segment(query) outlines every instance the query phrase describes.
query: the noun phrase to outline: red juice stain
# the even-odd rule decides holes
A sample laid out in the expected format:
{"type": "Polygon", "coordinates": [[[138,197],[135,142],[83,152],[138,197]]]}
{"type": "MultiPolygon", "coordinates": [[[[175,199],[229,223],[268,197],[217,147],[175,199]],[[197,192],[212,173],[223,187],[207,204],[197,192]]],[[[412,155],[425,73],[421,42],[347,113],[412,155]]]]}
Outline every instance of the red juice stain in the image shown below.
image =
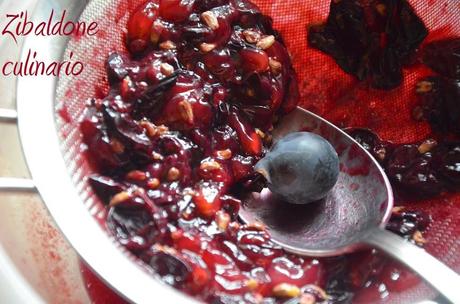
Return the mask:
{"type": "Polygon", "coordinates": [[[351,176],[367,176],[369,173],[369,167],[365,166],[360,166],[356,167],[350,167],[352,168],[346,167],[342,167],[342,171],[346,173],[351,176]]]}
{"type": "Polygon", "coordinates": [[[71,36],[73,41],[78,42],[79,42],[84,35],[79,32],[75,33],[74,32],[71,36]]]}
{"type": "Polygon", "coordinates": [[[73,92],[72,89],[68,88],[70,89],[67,89],[65,93],[65,97],[69,99],[73,96],[73,92]]]}
{"type": "Polygon", "coordinates": [[[58,110],[58,115],[63,119],[65,123],[70,123],[72,120],[71,116],[68,111],[67,106],[66,106],[63,104],[58,110]]]}
{"type": "Polygon", "coordinates": [[[33,266],[45,270],[46,268],[46,273],[43,273],[42,280],[39,284],[40,287],[46,289],[55,288],[59,288],[59,294],[52,297],[55,303],[60,303],[65,299],[70,303],[75,303],[72,298],[72,293],[71,284],[68,278],[69,269],[69,264],[66,258],[62,255],[69,247],[58,230],[50,223],[50,219],[45,214],[46,211],[31,204],[27,208],[27,216],[24,224],[27,232],[28,241],[32,244],[30,250],[33,266]]]}
{"type": "Polygon", "coordinates": [[[102,39],[106,39],[108,36],[107,31],[103,30],[99,30],[97,34],[96,34],[98,38],[102,39]]]}
{"type": "Polygon", "coordinates": [[[352,183],[350,186],[350,190],[353,191],[355,191],[359,189],[359,184],[355,183],[352,183]]]}
{"type": "Polygon", "coordinates": [[[92,271],[87,265],[80,261],[80,270],[84,284],[89,296],[92,301],[92,304],[127,304],[129,303],[116,293],[110,288],[96,275],[92,271]]]}
{"type": "Polygon", "coordinates": [[[85,81],[80,80],[76,82],[75,85],[75,89],[78,91],[82,90],[85,86],[86,85],[85,81]]]}
{"type": "Polygon", "coordinates": [[[130,14],[140,3],[144,2],[146,1],[120,1],[118,6],[116,7],[115,12],[115,21],[118,22],[126,16],[130,14]]]}

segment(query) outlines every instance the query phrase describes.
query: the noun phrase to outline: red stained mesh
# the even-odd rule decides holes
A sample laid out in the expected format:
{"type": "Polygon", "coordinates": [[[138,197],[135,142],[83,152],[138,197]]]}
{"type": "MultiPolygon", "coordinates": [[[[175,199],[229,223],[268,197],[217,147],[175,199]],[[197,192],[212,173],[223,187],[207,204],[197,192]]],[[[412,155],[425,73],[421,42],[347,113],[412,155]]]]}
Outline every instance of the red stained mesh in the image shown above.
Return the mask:
{"type": "MultiPolygon", "coordinates": [[[[417,80],[432,73],[429,69],[421,65],[415,65],[404,70],[404,83],[399,87],[391,91],[383,91],[369,88],[366,84],[357,82],[352,76],[345,74],[329,56],[307,46],[307,25],[323,21],[329,12],[329,0],[254,0],[264,13],[273,17],[275,28],[281,31],[292,57],[293,63],[298,74],[301,94],[301,106],[321,115],[340,126],[367,127],[373,129],[384,139],[400,143],[421,140],[430,134],[430,128],[426,123],[412,121],[411,112],[417,101],[414,90],[417,80]]],[[[126,1],[91,1],[81,19],[89,21],[98,20],[100,32],[97,37],[83,37],[72,39],[64,56],[68,56],[70,50],[74,52],[73,60],[80,60],[86,63],[84,73],[78,78],[61,78],[57,92],[57,104],[65,108],[73,119],[68,124],[58,117],[58,123],[62,136],[62,149],[70,171],[81,194],[91,211],[100,218],[104,217],[104,210],[85,183],[81,181],[91,170],[82,152],[77,120],[84,106],[84,101],[105,89],[104,71],[103,66],[109,52],[115,50],[124,50],[123,32],[129,12],[144,0],[126,1]]],[[[434,221],[426,233],[427,244],[424,248],[460,273],[460,195],[449,195],[435,200],[409,203],[410,208],[420,209],[431,214],[434,221]]],[[[456,0],[408,0],[431,32],[425,42],[450,36],[460,35],[460,2],[456,0]]],[[[422,283],[415,287],[393,295],[385,302],[404,303],[427,299],[433,296],[433,291],[422,283]]]]}

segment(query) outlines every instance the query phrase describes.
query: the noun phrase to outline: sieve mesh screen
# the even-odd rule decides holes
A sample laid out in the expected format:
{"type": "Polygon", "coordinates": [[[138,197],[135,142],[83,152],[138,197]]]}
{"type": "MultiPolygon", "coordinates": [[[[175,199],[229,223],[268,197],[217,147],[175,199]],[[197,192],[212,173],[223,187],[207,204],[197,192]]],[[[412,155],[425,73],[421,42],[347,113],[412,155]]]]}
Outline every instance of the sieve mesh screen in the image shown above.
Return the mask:
{"type": "MultiPolygon", "coordinates": [[[[409,142],[424,139],[430,132],[429,126],[423,122],[415,122],[410,116],[416,100],[414,88],[417,80],[432,73],[428,68],[417,65],[404,69],[404,83],[399,87],[391,91],[376,90],[356,81],[353,77],[344,73],[330,57],[307,46],[307,25],[323,21],[329,12],[329,0],[255,0],[262,11],[274,19],[274,27],[281,32],[291,54],[294,66],[298,74],[301,94],[301,106],[318,114],[340,126],[367,127],[376,131],[383,139],[398,142],[409,142]]],[[[93,214],[100,219],[105,218],[105,210],[85,182],[85,177],[91,173],[91,167],[84,155],[84,150],[78,125],[78,120],[84,108],[85,100],[103,94],[107,87],[104,64],[110,51],[124,51],[123,35],[126,22],[130,12],[144,0],[122,1],[117,0],[109,1],[95,0],[90,2],[81,17],[81,21],[97,21],[99,25],[99,32],[97,36],[87,37],[74,37],[69,43],[64,56],[68,56],[70,51],[74,52],[73,59],[85,62],[85,69],[79,77],[60,77],[56,94],[56,105],[65,108],[71,119],[67,121],[57,116],[63,154],[71,175],[83,200],[93,214]]],[[[435,200],[410,203],[411,207],[425,211],[432,215],[433,221],[425,235],[428,242],[425,249],[456,270],[460,270],[460,195],[452,195],[435,200]]],[[[419,16],[423,19],[430,32],[424,43],[437,39],[460,34],[460,2],[456,0],[411,0],[410,2],[419,16]]],[[[386,299],[392,303],[404,303],[433,298],[434,292],[422,283],[420,285],[391,295],[392,299],[386,299]]]]}

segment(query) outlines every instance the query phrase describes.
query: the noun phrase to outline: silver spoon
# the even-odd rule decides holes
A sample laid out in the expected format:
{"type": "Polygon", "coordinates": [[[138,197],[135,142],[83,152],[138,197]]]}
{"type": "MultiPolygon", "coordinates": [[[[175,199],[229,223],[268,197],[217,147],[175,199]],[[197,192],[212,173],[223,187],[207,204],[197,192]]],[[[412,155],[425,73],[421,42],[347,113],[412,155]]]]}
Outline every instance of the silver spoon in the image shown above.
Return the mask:
{"type": "Polygon", "coordinates": [[[341,166],[338,182],[324,200],[316,203],[300,205],[289,204],[276,199],[266,187],[261,193],[253,193],[246,199],[239,213],[240,218],[247,223],[258,221],[266,225],[274,242],[281,246],[287,251],[301,255],[319,257],[335,256],[352,252],[365,247],[375,247],[381,249],[411,268],[452,303],[460,303],[460,276],[448,267],[422,249],[394,234],[385,230],[385,226],[390,217],[393,206],[393,195],[391,186],[381,167],[371,155],[347,134],[329,122],[314,114],[298,107],[296,110],[281,119],[274,131],[274,141],[292,132],[305,131],[316,133],[328,140],[338,153],[341,166]]]}

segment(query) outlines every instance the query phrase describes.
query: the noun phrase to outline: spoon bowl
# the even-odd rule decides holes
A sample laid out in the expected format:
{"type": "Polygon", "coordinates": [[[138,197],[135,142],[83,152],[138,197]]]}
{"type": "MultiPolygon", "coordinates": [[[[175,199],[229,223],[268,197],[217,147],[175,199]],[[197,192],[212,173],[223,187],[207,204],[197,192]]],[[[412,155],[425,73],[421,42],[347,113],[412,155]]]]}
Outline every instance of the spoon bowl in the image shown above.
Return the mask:
{"type": "Polygon", "coordinates": [[[393,193],[389,181],[380,165],[367,151],[345,132],[324,119],[304,109],[298,108],[280,120],[274,131],[274,142],[292,132],[305,131],[315,133],[328,140],[338,153],[340,164],[340,171],[337,183],[323,200],[308,204],[298,205],[289,204],[273,194],[266,188],[259,193],[252,193],[245,199],[239,214],[242,221],[249,223],[258,221],[266,225],[273,241],[288,251],[297,254],[316,257],[333,256],[349,253],[364,247],[376,247],[386,252],[417,272],[420,276],[453,303],[460,303],[460,294],[457,289],[460,284],[460,276],[452,270],[422,249],[384,229],[391,215],[393,204],[393,193]]]}
{"type": "Polygon", "coordinates": [[[288,204],[265,188],[261,193],[253,193],[245,199],[245,203],[239,214],[242,219],[247,222],[260,221],[267,226],[274,241],[287,250],[294,253],[313,256],[333,256],[353,251],[362,245],[359,241],[365,238],[371,228],[378,227],[384,227],[389,219],[393,205],[393,193],[389,182],[382,169],[374,158],[352,138],[340,129],[322,118],[302,108],[298,108],[280,120],[273,134],[275,142],[289,133],[300,131],[305,131],[315,133],[328,140],[338,153],[340,164],[340,171],[338,181],[325,199],[311,204],[299,205],[288,204]]]}

